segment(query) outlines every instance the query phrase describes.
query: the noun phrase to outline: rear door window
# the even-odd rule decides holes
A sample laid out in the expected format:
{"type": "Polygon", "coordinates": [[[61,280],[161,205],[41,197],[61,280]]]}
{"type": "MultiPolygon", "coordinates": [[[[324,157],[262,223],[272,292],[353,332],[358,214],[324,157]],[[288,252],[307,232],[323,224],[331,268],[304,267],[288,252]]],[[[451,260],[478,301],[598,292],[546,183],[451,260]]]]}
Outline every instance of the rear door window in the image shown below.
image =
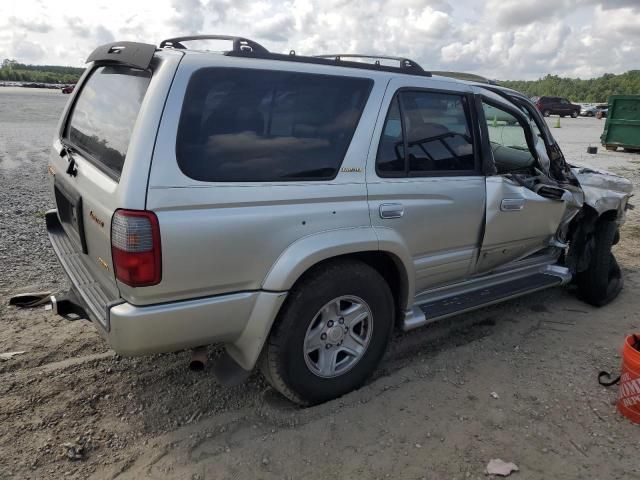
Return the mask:
{"type": "Polygon", "coordinates": [[[200,181],[223,182],[310,180],[330,179],[335,177],[353,136],[373,82],[369,79],[267,70],[252,70],[233,68],[204,68],[194,73],[187,88],[177,135],[176,153],[178,165],[187,176],[200,181]]]}
{"type": "Polygon", "coordinates": [[[151,77],[150,72],[121,66],[103,66],[95,69],[84,84],[71,112],[64,137],[71,145],[75,147],[96,165],[115,179],[119,179],[122,171],[132,132],[151,77]]]}
{"type": "Polygon", "coordinates": [[[464,95],[424,91],[401,91],[394,97],[388,112],[379,146],[376,162],[376,170],[380,177],[401,176],[412,176],[455,175],[474,174],[476,169],[474,146],[470,125],[467,99],[464,95]]]}

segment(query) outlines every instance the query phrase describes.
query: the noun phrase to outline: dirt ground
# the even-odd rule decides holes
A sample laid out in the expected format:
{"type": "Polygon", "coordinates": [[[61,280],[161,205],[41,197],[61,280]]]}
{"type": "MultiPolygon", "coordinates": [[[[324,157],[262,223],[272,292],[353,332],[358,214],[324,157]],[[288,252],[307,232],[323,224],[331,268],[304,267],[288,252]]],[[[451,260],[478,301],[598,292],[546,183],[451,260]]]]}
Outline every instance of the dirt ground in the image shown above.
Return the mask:
{"type": "MultiPolygon", "coordinates": [[[[625,273],[625,290],[613,304],[599,310],[582,303],[567,289],[549,290],[454,318],[407,334],[397,334],[380,369],[365,387],[342,398],[314,408],[300,409],[281,398],[256,373],[240,387],[225,388],[218,385],[209,367],[199,374],[188,370],[188,352],[131,359],[114,356],[89,323],[61,320],[42,307],[23,311],[6,305],[14,292],[64,289],[65,281],[47,242],[42,215],[50,205],[46,168],[48,152],[58,116],[67,98],[57,91],[0,88],[0,352],[25,351],[9,360],[0,362],[0,478],[327,479],[481,479],[491,457],[515,462],[520,469],[512,479],[640,479],[640,429],[615,412],[616,387],[602,388],[596,381],[598,370],[618,371],[623,335],[640,329],[638,288],[640,284],[640,210],[631,211],[616,253],[625,273]],[[65,443],[81,446],[80,459],[71,460],[65,443]]],[[[597,145],[604,122],[593,119],[565,119],[554,132],[569,159],[607,168],[631,178],[637,189],[640,182],[640,155],[601,151],[595,156],[585,154],[587,145],[597,145]]],[[[220,353],[212,347],[212,358],[220,353]]]]}

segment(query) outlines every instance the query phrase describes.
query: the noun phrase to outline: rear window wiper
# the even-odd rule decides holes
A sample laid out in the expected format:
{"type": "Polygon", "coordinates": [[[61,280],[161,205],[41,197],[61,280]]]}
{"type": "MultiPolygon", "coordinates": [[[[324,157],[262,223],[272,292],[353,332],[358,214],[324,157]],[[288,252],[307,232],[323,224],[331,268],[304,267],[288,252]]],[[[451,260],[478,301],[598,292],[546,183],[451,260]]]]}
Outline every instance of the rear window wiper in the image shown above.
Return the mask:
{"type": "Polygon", "coordinates": [[[73,157],[73,154],[77,153],[77,150],[67,142],[61,139],[62,149],[59,155],[63,158],[66,156],[68,162],[68,166],[66,170],[67,174],[73,177],[77,176],[77,168],[75,160],[73,157]]]}
{"type": "Polygon", "coordinates": [[[69,159],[71,158],[71,154],[77,153],[77,150],[65,140],[61,139],[62,149],[59,154],[60,157],[64,158],[65,156],[69,159]]]}

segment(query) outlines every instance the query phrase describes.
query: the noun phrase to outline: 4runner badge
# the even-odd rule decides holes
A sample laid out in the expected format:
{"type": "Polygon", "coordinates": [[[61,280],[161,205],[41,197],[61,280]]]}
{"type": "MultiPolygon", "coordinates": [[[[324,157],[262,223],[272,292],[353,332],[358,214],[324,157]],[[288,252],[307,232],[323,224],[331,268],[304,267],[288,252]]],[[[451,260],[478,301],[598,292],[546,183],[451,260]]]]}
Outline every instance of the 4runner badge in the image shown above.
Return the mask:
{"type": "Polygon", "coordinates": [[[104,221],[97,217],[92,210],[91,210],[89,214],[90,218],[94,221],[102,228],[104,228],[104,221]]]}
{"type": "Polygon", "coordinates": [[[100,265],[107,270],[110,270],[109,267],[108,263],[100,257],[97,257],[97,259],[100,265]]]}

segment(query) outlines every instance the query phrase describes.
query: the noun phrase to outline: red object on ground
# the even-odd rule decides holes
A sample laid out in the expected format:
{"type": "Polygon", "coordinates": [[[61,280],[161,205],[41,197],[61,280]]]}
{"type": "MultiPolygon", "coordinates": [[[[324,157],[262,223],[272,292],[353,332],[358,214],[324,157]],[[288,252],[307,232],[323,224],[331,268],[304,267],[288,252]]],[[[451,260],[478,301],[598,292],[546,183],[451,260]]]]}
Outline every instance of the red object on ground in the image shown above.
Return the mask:
{"type": "Polygon", "coordinates": [[[634,346],[640,336],[636,335],[629,335],[625,340],[622,352],[622,358],[623,358],[617,405],[618,411],[635,423],[640,423],[640,352],[634,346]]]}

